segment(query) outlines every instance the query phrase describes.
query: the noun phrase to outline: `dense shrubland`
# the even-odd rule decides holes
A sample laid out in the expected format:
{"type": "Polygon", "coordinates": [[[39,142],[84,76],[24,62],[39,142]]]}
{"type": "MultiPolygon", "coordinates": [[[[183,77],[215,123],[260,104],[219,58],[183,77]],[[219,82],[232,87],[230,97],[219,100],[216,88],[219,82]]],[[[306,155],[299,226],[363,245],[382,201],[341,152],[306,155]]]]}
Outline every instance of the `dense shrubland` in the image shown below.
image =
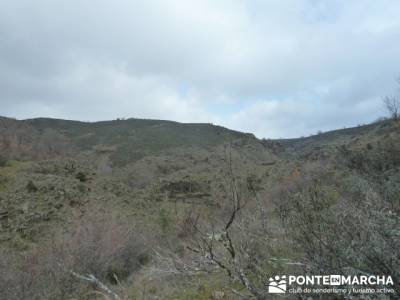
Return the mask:
{"type": "Polygon", "coordinates": [[[108,150],[95,157],[53,159],[37,162],[22,162],[0,157],[0,252],[0,299],[268,299],[268,277],[279,274],[383,274],[392,275],[398,298],[400,274],[400,141],[398,124],[394,121],[385,121],[368,127],[352,129],[342,136],[339,132],[322,134],[305,140],[251,143],[247,137],[227,147],[193,149],[151,157],[119,168],[115,165],[107,172],[102,173],[95,159],[107,160],[108,150]]]}
{"type": "Polygon", "coordinates": [[[379,274],[392,275],[398,296],[400,292],[400,201],[400,141],[398,136],[383,138],[360,149],[349,149],[343,146],[334,157],[327,161],[307,162],[303,165],[298,175],[293,178],[283,186],[277,204],[280,215],[293,248],[303,254],[304,270],[316,274],[379,274]]]}
{"type": "Polygon", "coordinates": [[[62,232],[55,231],[53,237],[32,249],[22,252],[8,252],[3,248],[0,258],[0,287],[2,299],[71,299],[75,297],[82,299],[93,299],[93,295],[98,294],[109,297],[109,293],[97,284],[86,279],[91,276],[110,289],[124,295],[124,287],[120,284],[138,271],[149,261],[150,257],[148,251],[150,244],[149,238],[145,239],[139,228],[125,220],[118,220],[113,214],[93,210],[89,215],[77,217],[70,221],[66,230],[62,232]]]}

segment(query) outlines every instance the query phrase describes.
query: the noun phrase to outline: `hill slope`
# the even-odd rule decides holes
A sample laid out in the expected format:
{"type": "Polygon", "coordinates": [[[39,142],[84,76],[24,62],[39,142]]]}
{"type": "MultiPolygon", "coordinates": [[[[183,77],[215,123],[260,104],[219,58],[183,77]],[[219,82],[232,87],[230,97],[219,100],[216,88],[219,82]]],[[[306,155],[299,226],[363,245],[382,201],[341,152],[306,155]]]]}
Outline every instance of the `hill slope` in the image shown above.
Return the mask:
{"type": "Polygon", "coordinates": [[[297,274],[305,264],[312,272],[345,273],[349,270],[398,276],[400,239],[398,233],[400,181],[400,123],[387,121],[354,128],[333,131],[305,138],[282,140],[259,140],[251,135],[208,124],[184,124],[166,121],[132,119],[90,123],[50,119],[19,120],[0,118],[0,278],[0,289],[6,291],[6,299],[89,299],[93,288],[63,272],[55,261],[83,274],[92,273],[113,289],[134,299],[218,299],[216,295],[230,299],[240,299],[231,290],[239,288],[248,296],[252,293],[242,285],[238,277],[228,275],[199,250],[215,244],[217,258],[232,272],[242,269],[262,292],[265,287],[264,279],[276,274],[297,274]],[[225,226],[239,202],[241,206],[227,237],[225,226]],[[199,270],[208,269],[207,277],[188,268],[193,265],[199,270]],[[236,251],[226,247],[228,237],[236,251]],[[238,260],[225,255],[234,252],[238,260]],[[374,237],[366,242],[363,237],[374,237]]]}
{"type": "Polygon", "coordinates": [[[170,121],[131,119],[89,123],[54,119],[39,118],[19,121],[6,118],[0,118],[0,152],[11,154],[15,157],[22,157],[26,156],[48,158],[63,155],[79,154],[84,151],[95,152],[112,152],[111,157],[113,163],[120,166],[137,160],[145,156],[162,152],[163,150],[184,147],[200,147],[215,146],[238,139],[251,139],[256,140],[253,135],[245,134],[210,124],[184,124],[170,121]]]}

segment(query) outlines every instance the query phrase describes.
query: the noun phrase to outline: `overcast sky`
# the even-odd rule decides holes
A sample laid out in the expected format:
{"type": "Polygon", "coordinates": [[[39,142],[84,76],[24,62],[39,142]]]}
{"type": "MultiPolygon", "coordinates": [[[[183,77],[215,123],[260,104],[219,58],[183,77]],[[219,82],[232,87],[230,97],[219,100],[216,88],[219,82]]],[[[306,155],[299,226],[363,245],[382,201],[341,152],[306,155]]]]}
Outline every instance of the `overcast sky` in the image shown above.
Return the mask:
{"type": "Polygon", "coordinates": [[[0,0],[0,115],[19,118],[46,117],[64,118],[87,121],[104,120],[127,117],[165,119],[186,122],[210,122],[243,131],[255,133],[259,137],[294,137],[373,121],[384,114],[380,97],[395,90],[395,78],[400,75],[400,0],[277,0],[273,1],[261,0],[114,0],[0,0]]]}

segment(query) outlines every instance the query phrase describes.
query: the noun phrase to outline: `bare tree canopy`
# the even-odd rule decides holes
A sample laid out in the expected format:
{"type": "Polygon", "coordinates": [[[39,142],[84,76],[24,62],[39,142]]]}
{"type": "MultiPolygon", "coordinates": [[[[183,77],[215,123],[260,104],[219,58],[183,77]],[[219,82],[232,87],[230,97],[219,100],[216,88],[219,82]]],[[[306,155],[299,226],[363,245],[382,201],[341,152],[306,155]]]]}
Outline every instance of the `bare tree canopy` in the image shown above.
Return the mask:
{"type": "Polygon", "coordinates": [[[383,99],[384,104],[387,111],[390,115],[390,117],[394,119],[394,120],[398,120],[399,119],[400,109],[400,98],[395,96],[385,96],[383,99]]]}
{"type": "Polygon", "coordinates": [[[386,109],[392,119],[397,120],[399,119],[400,109],[400,78],[398,78],[397,81],[398,89],[397,94],[383,97],[383,102],[386,109]]]}

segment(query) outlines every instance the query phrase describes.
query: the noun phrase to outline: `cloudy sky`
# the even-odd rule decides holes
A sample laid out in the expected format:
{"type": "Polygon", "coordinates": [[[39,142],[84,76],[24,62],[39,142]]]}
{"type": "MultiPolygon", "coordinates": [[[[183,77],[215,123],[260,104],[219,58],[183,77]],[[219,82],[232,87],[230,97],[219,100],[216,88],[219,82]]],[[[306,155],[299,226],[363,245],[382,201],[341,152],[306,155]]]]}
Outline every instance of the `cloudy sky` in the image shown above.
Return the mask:
{"type": "Polygon", "coordinates": [[[400,1],[396,0],[188,0],[9,0],[0,0],[0,115],[19,118],[50,117],[90,121],[129,117],[166,119],[184,122],[210,122],[243,131],[255,133],[259,137],[294,137],[373,121],[384,114],[380,97],[395,90],[395,80],[400,74],[400,1]]]}

